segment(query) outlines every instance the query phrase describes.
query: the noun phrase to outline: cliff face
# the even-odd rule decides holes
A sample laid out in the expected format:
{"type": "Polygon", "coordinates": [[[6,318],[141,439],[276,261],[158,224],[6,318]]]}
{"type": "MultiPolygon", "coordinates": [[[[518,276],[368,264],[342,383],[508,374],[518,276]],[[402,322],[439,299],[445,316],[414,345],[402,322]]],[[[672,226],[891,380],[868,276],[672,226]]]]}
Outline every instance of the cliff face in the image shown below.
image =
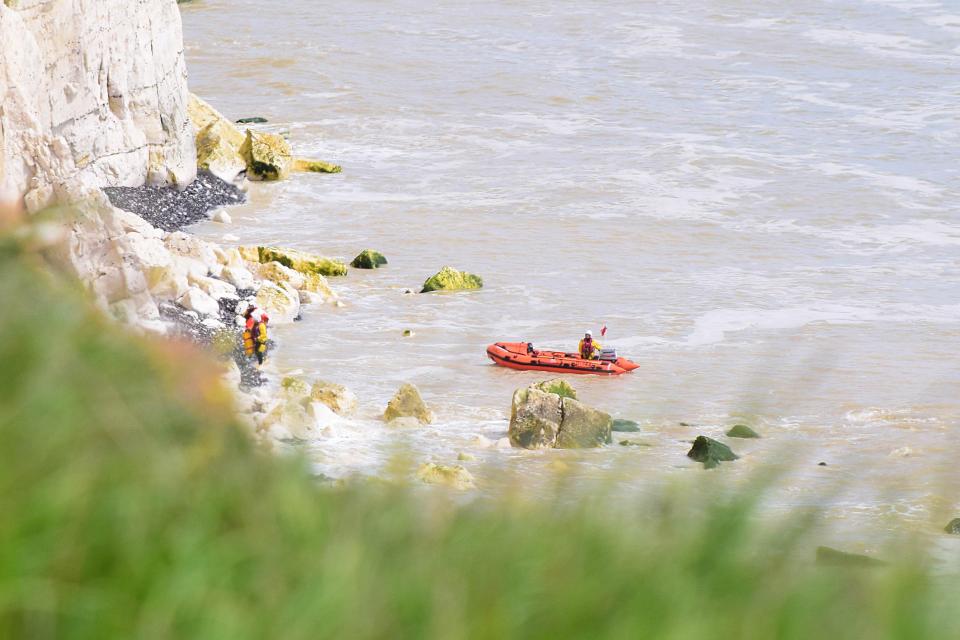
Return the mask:
{"type": "Polygon", "coordinates": [[[21,197],[30,211],[102,186],[138,186],[144,184],[187,184],[197,173],[193,129],[187,114],[188,95],[180,16],[175,0],[5,0],[0,6],[0,197],[21,197]]]}

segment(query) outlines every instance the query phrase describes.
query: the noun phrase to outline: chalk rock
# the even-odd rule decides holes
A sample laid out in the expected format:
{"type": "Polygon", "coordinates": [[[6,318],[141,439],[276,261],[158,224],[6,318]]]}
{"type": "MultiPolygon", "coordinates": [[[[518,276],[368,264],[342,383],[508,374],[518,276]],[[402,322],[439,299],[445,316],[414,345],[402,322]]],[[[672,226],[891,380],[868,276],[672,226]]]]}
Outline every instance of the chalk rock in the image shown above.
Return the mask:
{"type": "Polygon", "coordinates": [[[287,283],[278,284],[264,280],[258,290],[256,296],[256,304],[269,314],[271,323],[280,324],[293,322],[299,316],[300,310],[299,294],[287,283]]]}
{"type": "Polygon", "coordinates": [[[275,134],[247,130],[245,140],[239,151],[247,166],[247,178],[254,180],[272,181],[285,179],[289,176],[293,163],[290,146],[284,138],[275,134]]]}
{"type": "Polygon", "coordinates": [[[32,210],[66,199],[66,183],[88,190],[105,186],[138,186],[144,184],[189,184],[196,174],[194,138],[186,107],[188,98],[181,22],[176,3],[163,1],[129,3],[125,0],[101,0],[79,8],[74,3],[25,1],[0,3],[0,143],[0,191],[23,197],[32,210]]]}
{"type": "Polygon", "coordinates": [[[317,294],[322,300],[335,300],[336,296],[331,289],[325,277],[319,273],[307,271],[301,272],[285,266],[276,260],[261,265],[259,272],[260,277],[278,284],[286,282],[299,291],[305,291],[317,294]]]}
{"type": "Polygon", "coordinates": [[[421,424],[428,424],[433,422],[434,416],[421,397],[419,391],[414,385],[407,383],[401,387],[390,401],[383,415],[383,419],[388,423],[398,418],[409,417],[416,418],[421,424]]]}
{"type": "Polygon", "coordinates": [[[325,405],[339,415],[347,415],[355,411],[358,405],[358,401],[355,395],[343,385],[331,383],[324,381],[316,381],[309,392],[312,399],[325,405]]]}
{"type": "Polygon", "coordinates": [[[253,274],[245,268],[241,267],[228,266],[224,266],[221,273],[221,277],[238,289],[252,289],[256,286],[253,274]]]}
{"type": "Polygon", "coordinates": [[[180,305],[201,315],[212,316],[219,316],[219,303],[198,287],[192,287],[177,301],[180,305]]]}

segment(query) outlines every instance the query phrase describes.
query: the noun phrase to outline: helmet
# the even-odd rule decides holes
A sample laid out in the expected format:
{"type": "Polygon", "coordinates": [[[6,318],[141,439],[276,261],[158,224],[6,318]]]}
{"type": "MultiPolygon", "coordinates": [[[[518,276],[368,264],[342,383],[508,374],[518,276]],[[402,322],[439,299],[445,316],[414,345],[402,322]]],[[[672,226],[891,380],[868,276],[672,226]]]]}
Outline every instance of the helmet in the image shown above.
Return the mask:
{"type": "Polygon", "coordinates": [[[591,330],[587,330],[585,333],[586,336],[592,337],[593,335],[592,331],[591,330]]]}

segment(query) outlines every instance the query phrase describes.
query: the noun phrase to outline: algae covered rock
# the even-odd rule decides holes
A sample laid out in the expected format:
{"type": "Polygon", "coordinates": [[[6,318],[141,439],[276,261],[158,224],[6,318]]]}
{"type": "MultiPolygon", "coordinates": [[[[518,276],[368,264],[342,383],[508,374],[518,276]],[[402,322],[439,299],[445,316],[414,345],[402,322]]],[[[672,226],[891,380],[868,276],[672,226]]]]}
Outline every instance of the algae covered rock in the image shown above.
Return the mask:
{"type": "Polygon", "coordinates": [[[952,535],[960,535],[960,518],[954,518],[945,528],[945,532],[952,535]]]}
{"type": "Polygon", "coordinates": [[[289,143],[281,136],[269,133],[247,130],[245,140],[239,150],[240,154],[246,162],[248,179],[270,181],[282,180],[288,177],[292,167],[293,161],[289,143]]]}
{"type": "Polygon", "coordinates": [[[342,169],[341,165],[315,160],[298,158],[293,161],[292,170],[296,172],[327,173],[331,174],[340,173],[342,169]]]}
{"type": "Polygon", "coordinates": [[[383,419],[388,423],[398,418],[415,418],[422,424],[428,424],[433,422],[434,416],[421,397],[419,391],[414,385],[407,383],[401,387],[390,401],[383,415],[383,419]]]}
{"type": "Polygon", "coordinates": [[[577,399],[577,395],[576,391],[568,381],[557,378],[533,384],[534,387],[546,393],[549,393],[568,398],[577,399]]]}
{"type": "Polygon", "coordinates": [[[702,463],[707,470],[718,466],[720,462],[727,461],[733,461],[739,458],[727,445],[707,437],[703,436],[698,436],[695,441],[687,456],[696,461],[702,463]]]}
{"type": "Polygon", "coordinates": [[[612,422],[612,430],[616,432],[638,432],[640,429],[639,424],[635,421],[623,419],[614,419],[612,422]]]}
{"type": "Polygon", "coordinates": [[[463,467],[459,465],[448,466],[431,463],[423,463],[417,470],[417,478],[421,481],[427,484],[441,485],[450,487],[459,490],[463,490],[475,488],[473,476],[463,467]]]}
{"type": "Polygon", "coordinates": [[[565,380],[556,379],[532,384],[526,388],[516,390],[513,395],[508,436],[511,446],[528,449],[549,448],[588,448],[610,443],[612,420],[609,415],[587,406],[577,401],[575,391],[565,380]]]}
{"type": "Polygon", "coordinates": [[[569,397],[562,397],[563,418],[556,443],[556,448],[591,448],[611,443],[611,432],[612,420],[610,415],[587,406],[569,397]]]}
{"type": "Polygon", "coordinates": [[[351,267],[362,269],[376,269],[384,265],[388,264],[387,259],[380,253],[370,249],[366,249],[356,256],[351,263],[351,267]]]}
{"type": "Polygon", "coordinates": [[[445,266],[436,274],[425,281],[421,293],[426,293],[436,291],[445,291],[474,290],[483,288],[483,282],[481,277],[469,273],[457,270],[449,266],[445,266]]]}
{"type": "Polygon", "coordinates": [[[727,436],[732,438],[751,439],[760,438],[760,435],[748,426],[741,424],[736,424],[726,434],[727,436]]]}
{"type": "Polygon", "coordinates": [[[341,276],[347,274],[347,266],[341,262],[327,258],[292,249],[287,249],[261,246],[257,248],[257,258],[260,263],[278,262],[282,265],[304,274],[313,273],[325,276],[341,276]]]}
{"type": "Polygon", "coordinates": [[[357,408],[358,402],[356,396],[348,389],[345,386],[324,381],[316,381],[310,390],[310,395],[312,399],[325,405],[339,415],[346,415],[352,412],[357,408]]]}
{"type": "Polygon", "coordinates": [[[528,449],[551,448],[555,446],[563,416],[560,395],[544,392],[535,385],[530,387],[516,390],[513,395],[508,436],[513,447],[528,449]]]}

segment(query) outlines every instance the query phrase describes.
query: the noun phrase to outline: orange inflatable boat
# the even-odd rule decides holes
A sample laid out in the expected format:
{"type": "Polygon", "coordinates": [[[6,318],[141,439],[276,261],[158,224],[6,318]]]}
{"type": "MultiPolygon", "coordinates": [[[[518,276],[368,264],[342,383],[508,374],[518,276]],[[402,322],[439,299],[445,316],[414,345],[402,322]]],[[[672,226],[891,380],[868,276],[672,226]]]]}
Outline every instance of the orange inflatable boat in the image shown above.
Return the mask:
{"type": "Polygon", "coordinates": [[[579,354],[535,349],[531,343],[506,343],[498,342],[487,347],[487,354],[495,364],[517,370],[547,371],[555,373],[617,375],[632,371],[640,366],[626,358],[618,357],[614,350],[603,350],[599,359],[589,360],[581,358],[579,354]]]}

